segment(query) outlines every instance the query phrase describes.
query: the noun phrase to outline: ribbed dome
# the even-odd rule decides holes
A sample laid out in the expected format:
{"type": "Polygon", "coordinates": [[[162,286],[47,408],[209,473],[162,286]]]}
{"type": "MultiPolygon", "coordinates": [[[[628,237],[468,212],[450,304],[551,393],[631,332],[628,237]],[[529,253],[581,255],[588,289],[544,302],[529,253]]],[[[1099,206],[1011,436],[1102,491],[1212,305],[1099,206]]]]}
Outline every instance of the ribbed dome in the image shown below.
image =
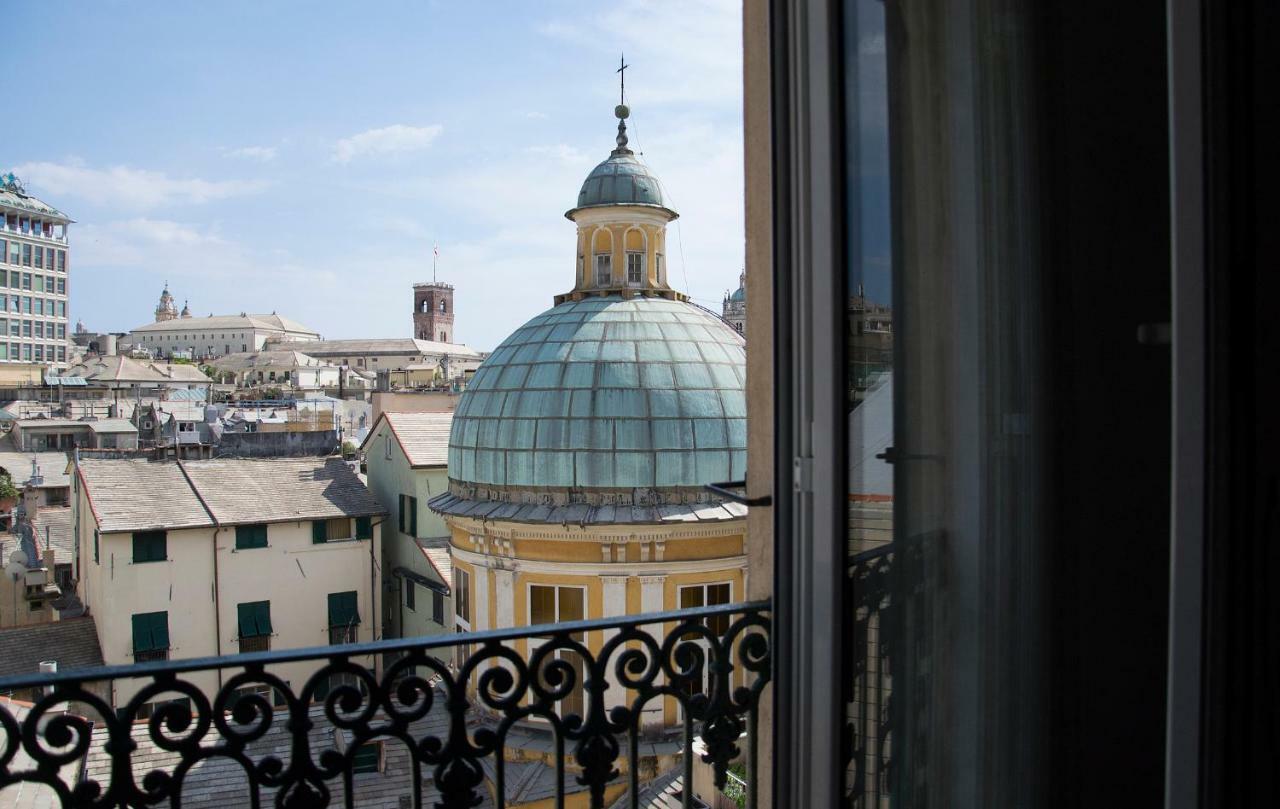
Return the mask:
{"type": "Polygon", "coordinates": [[[578,196],[577,208],[618,204],[664,206],[660,183],[647,166],[637,159],[629,149],[618,149],[613,152],[608,159],[596,166],[584,181],[578,196]]]}
{"type": "Polygon", "coordinates": [[[449,477],[458,483],[519,489],[621,489],[691,487],[701,490],[705,483],[743,478],[746,458],[745,353],[743,337],[717,317],[691,304],[665,299],[610,296],[565,302],[536,317],[517,330],[484,361],[461,398],[453,420],[449,450],[449,477]]]}

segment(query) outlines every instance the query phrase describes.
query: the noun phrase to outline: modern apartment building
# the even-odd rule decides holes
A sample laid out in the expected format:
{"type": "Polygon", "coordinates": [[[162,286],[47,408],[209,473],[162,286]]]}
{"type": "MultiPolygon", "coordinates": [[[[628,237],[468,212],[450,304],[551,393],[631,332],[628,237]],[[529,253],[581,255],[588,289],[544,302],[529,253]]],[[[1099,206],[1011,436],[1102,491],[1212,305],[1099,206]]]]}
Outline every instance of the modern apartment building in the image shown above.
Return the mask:
{"type": "Polygon", "coordinates": [[[65,364],[67,357],[68,285],[69,260],[68,227],[72,221],[65,213],[27,193],[19,179],[12,172],[0,176],[0,363],[45,363],[51,365],[65,364]]]}

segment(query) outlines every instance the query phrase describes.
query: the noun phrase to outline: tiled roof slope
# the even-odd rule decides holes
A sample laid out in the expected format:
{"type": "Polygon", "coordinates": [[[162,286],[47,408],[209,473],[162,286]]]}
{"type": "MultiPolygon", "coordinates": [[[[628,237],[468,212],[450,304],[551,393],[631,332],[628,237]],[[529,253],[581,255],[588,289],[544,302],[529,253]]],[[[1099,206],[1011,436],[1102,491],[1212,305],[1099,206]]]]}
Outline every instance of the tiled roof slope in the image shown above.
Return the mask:
{"type": "Polygon", "coordinates": [[[263,459],[218,459],[180,462],[127,459],[81,459],[80,466],[86,489],[103,532],[115,532],[212,526],[216,523],[224,525],[380,515],[386,512],[341,458],[267,458],[263,459]]]}
{"type": "Polygon", "coordinates": [[[157,462],[140,459],[109,459],[81,458],[78,468],[101,531],[105,533],[162,529],[175,529],[213,526],[212,519],[190,486],[178,465],[172,462],[157,462]]]}
{"type": "Polygon", "coordinates": [[[103,659],[95,622],[92,618],[71,618],[47,623],[0,629],[0,676],[9,676],[38,673],[40,661],[56,660],[60,671],[88,668],[103,665],[103,659]]]}
{"type": "MultiPolygon", "coordinates": [[[[380,417],[388,422],[396,438],[412,467],[446,467],[448,460],[448,445],[453,416],[453,411],[418,413],[385,412],[380,417]]],[[[376,429],[370,431],[370,437],[376,433],[376,429]]]]}
{"type": "Polygon", "coordinates": [[[46,546],[54,548],[56,563],[74,563],[74,545],[72,527],[71,506],[41,506],[37,510],[32,522],[35,533],[35,540],[42,553],[46,546]]]}
{"type": "Polygon", "coordinates": [[[187,474],[219,523],[224,525],[350,516],[372,516],[387,513],[344,461],[338,458],[266,458],[262,459],[216,459],[183,462],[187,474]]]}

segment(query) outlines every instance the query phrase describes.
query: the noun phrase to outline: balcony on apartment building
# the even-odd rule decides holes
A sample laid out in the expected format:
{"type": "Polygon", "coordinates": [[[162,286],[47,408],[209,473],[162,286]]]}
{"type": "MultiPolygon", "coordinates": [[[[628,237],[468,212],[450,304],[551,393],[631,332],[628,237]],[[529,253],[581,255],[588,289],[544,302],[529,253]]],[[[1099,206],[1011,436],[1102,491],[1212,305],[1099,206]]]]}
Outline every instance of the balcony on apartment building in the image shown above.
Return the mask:
{"type": "Polygon", "coordinates": [[[170,802],[190,807],[260,806],[514,807],[551,799],[579,806],[647,805],[666,796],[685,806],[725,806],[726,793],[755,799],[757,732],[771,666],[769,604],[761,602],[417,639],[375,641],[306,649],[250,652],[223,658],[167,661],[165,653],[140,664],[0,679],[0,694],[38,694],[34,702],[0,699],[0,790],[46,791],[62,805],[139,805],[170,802]],[[289,684],[272,673],[274,664],[314,661],[320,668],[304,683],[289,684]],[[667,700],[678,705],[676,723],[646,727],[646,708],[667,700]],[[116,692],[103,684],[121,680],[143,685],[126,704],[111,706],[100,695],[116,692]],[[193,672],[220,671],[218,692],[207,694],[187,679],[193,672]],[[361,663],[379,660],[373,671],[361,663]]]}

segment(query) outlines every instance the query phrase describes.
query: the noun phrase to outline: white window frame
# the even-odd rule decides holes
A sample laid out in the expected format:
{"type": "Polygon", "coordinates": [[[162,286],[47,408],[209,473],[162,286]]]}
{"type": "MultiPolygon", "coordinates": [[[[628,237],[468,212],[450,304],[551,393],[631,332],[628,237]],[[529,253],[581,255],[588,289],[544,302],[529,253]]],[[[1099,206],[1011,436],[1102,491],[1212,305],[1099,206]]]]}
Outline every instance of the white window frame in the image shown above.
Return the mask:
{"type": "MultiPolygon", "coordinates": [[[[555,609],[554,624],[562,623],[560,601],[560,590],[576,590],[582,593],[583,620],[589,619],[589,594],[587,585],[564,584],[540,582],[525,582],[526,626],[533,626],[532,605],[532,588],[537,587],[547,587],[555,589],[555,609]]],[[[586,701],[584,682],[589,673],[587,669],[587,662],[585,657],[582,661],[582,670],[574,692],[561,702],[568,703],[573,699],[579,705],[561,704],[560,711],[562,715],[573,711],[585,717],[586,701]]],[[[530,637],[528,641],[528,660],[532,657],[541,644],[541,639],[530,637]]],[[[587,633],[583,632],[576,640],[585,647],[589,647],[587,633]]],[[[556,659],[562,659],[563,651],[556,651],[556,659]]]]}
{"type": "MultiPolygon", "coordinates": [[[[703,594],[703,606],[707,606],[707,592],[710,587],[727,586],[729,591],[727,603],[730,604],[734,603],[734,589],[732,580],[723,580],[684,585],[677,585],[675,607],[679,609],[684,609],[682,595],[685,590],[701,590],[703,594]]],[[[703,638],[699,638],[679,642],[693,642],[702,648],[705,657],[701,693],[709,695],[710,689],[709,675],[710,663],[710,643],[703,638]]],[[[677,699],[677,706],[683,716],[683,705],[677,699]]]]}
{"type": "Polygon", "coordinates": [[[644,283],[645,268],[644,263],[645,253],[637,251],[627,251],[626,256],[627,284],[634,287],[640,286],[644,283]],[[636,271],[633,278],[633,265],[636,271]]]}
{"type": "Polygon", "coordinates": [[[604,287],[612,284],[612,278],[611,253],[597,253],[595,256],[595,285],[598,287],[604,287]],[[602,270],[605,271],[602,278],[602,270]]]}

